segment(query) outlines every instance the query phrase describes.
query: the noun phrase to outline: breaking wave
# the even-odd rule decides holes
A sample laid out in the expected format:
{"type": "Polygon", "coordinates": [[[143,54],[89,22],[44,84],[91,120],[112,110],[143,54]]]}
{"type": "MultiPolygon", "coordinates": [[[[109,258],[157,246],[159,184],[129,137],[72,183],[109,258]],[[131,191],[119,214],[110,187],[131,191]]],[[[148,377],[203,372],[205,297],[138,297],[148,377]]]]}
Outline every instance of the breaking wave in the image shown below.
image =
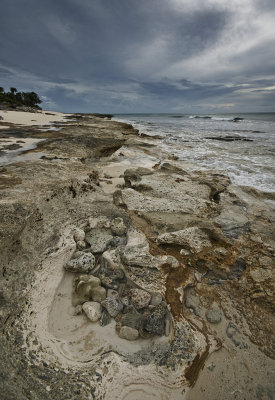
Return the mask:
{"type": "Polygon", "coordinates": [[[188,117],[192,119],[208,119],[216,121],[227,121],[238,122],[244,120],[244,118],[238,117],[219,117],[203,115],[192,115],[188,117]]]}

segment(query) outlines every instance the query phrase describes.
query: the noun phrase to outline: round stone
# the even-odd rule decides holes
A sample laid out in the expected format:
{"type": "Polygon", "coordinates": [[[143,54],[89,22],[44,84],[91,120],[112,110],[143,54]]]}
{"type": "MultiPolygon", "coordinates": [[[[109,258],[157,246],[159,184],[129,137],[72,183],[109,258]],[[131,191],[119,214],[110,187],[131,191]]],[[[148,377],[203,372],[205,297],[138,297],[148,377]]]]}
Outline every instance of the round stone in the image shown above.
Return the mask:
{"type": "Polygon", "coordinates": [[[141,309],[149,305],[151,299],[151,295],[147,292],[141,289],[131,289],[130,292],[130,296],[131,302],[136,309],[141,309]]]}
{"type": "Polygon", "coordinates": [[[108,297],[103,301],[102,301],[101,305],[107,310],[111,317],[115,317],[121,312],[123,308],[123,304],[118,300],[112,297],[108,297]]]}
{"type": "Polygon", "coordinates": [[[81,255],[79,256],[81,257],[74,258],[67,263],[64,267],[67,271],[74,272],[87,273],[91,272],[95,265],[95,257],[90,253],[85,253],[81,255]]]}
{"type": "Polygon", "coordinates": [[[99,320],[101,316],[102,313],[101,312],[102,308],[100,304],[97,302],[85,302],[82,307],[87,317],[93,322],[95,322],[99,320]]]}
{"type": "Polygon", "coordinates": [[[130,341],[136,340],[138,338],[139,334],[138,330],[127,326],[122,326],[119,332],[119,337],[130,341]]]}

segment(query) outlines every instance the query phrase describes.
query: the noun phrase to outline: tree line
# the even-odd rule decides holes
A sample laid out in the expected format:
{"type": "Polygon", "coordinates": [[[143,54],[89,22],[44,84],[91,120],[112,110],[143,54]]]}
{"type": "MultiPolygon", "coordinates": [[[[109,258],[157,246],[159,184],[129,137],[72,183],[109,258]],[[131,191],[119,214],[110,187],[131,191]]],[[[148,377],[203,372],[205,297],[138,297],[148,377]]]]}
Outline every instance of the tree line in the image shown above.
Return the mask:
{"type": "Polygon", "coordinates": [[[43,103],[35,92],[19,92],[16,88],[12,87],[11,86],[10,91],[6,92],[5,91],[3,87],[0,87],[0,103],[4,104],[13,108],[19,107],[22,106],[33,107],[38,109],[42,109],[37,105],[43,103]]]}

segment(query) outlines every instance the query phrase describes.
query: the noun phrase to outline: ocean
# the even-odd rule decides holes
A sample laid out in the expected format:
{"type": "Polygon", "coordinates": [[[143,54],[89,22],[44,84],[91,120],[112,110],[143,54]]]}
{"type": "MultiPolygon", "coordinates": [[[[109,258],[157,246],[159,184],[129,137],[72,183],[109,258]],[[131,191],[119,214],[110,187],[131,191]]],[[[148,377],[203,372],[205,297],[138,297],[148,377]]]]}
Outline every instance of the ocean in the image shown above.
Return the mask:
{"type": "Polygon", "coordinates": [[[187,170],[210,170],[228,175],[233,184],[253,187],[262,191],[269,192],[275,192],[275,113],[250,113],[246,114],[218,114],[200,115],[178,114],[116,114],[113,119],[130,123],[142,133],[151,136],[156,136],[161,148],[174,155],[185,162],[187,170]]]}

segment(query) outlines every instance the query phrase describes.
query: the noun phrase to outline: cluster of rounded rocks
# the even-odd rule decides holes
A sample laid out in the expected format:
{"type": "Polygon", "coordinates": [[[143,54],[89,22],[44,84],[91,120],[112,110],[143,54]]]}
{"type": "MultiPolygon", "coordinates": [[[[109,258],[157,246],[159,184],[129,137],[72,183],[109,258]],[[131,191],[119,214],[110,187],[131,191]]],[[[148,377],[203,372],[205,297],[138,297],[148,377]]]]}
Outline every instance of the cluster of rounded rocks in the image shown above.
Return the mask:
{"type": "Polygon", "coordinates": [[[104,326],[110,323],[113,317],[116,322],[116,330],[121,339],[134,340],[140,337],[147,338],[154,335],[169,335],[171,323],[171,315],[164,300],[159,293],[149,293],[128,280],[122,264],[119,266],[107,263],[102,254],[121,245],[125,245],[127,241],[127,228],[122,218],[116,218],[111,221],[101,218],[97,219],[89,219],[88,224],[84,229],[78,229],[73,233],[78,249],[74,254],[71,260],[64,266],[66,270],[77,274],[73,282],[73,303],[76,315],[84,312],[90,321],[97,322],[104,326]]]}

